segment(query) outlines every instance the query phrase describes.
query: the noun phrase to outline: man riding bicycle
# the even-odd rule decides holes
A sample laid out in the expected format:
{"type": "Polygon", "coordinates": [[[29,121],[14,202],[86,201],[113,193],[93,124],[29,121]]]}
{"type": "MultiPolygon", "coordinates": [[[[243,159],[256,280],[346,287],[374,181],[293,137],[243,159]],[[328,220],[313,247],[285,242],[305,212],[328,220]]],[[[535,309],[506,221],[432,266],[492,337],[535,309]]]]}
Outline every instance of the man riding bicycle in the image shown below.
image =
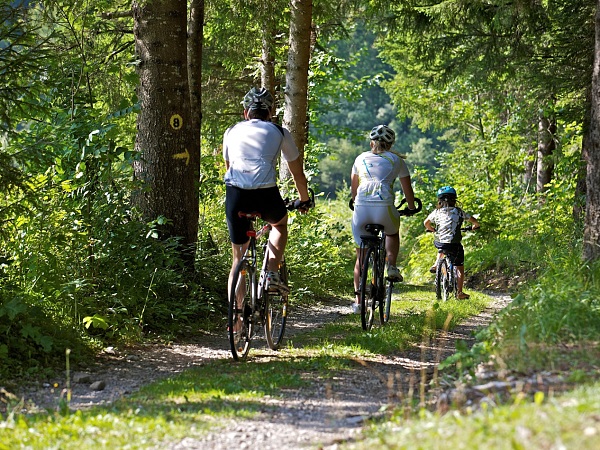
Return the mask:
{"type": "Polygon", "coordinates": [[[244,120],[227,129],[223,138],[223,155],[227,171],[224,178],[226,186],[226,216],[232,247],[233,260],[228,282],[229,292],[234,270],[248,246],[249,238],[246,233],[250,226],[248,219],[239,217],[238,212],[258,212],[263,220],[273,225],[269,236],[269,247],[272,256],[268,264],[267,289],[285,289],[286,287],[279,278],[278,268],[287,243],[287,209],[277,186],[278,161],[280,154],[287,163],[299,195],[298,211],[306,212],[311,205],[307,184],[299,151],[289,131],[282,127],[271,122],[274,98],[268,90],[254,87],[246,94],[242,102],[244,109],[244,120]]]}

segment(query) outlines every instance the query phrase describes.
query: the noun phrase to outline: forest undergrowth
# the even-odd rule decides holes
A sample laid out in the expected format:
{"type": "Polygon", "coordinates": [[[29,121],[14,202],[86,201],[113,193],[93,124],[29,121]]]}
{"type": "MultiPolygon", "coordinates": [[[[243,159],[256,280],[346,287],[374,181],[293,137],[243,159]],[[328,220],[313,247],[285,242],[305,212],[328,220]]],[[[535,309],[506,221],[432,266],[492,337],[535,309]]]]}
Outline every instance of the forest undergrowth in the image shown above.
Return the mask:
{"type": "MultiPolygon", "coordinates": [[[[508,289],[514,298],[489,326],[479,331],[472,346],[461,348],[442,362],[440,376],[465,384],[482,365],[489,365],[490,369],[502,373],[523,376],[544,372],[561,373],[570,386],[583,385],[595,390],[593,382],[599,378],[597,339],[600,324],[599,297],[599,265],[582,265],[576,249],[569,252],[553,250],[559,256],[538,260],[535,256],[545,251],[542,237],[496,239],[493,232],[486,233],[484,228],[481,234],[472,234],[465,238],[467,258],[467,290],[508,289]]],[[[350,286],[352,262],[352,248],[348,243],[347,223],[338,219],[346,215],[345,206],[338,202],[326,205],[309,215],[293,217],[290,226],[289,264],[292,268],[292,287],[295,302],[307,306],[328,295],[351,298],[350,286]]],[[[98,324],[80,329],[97,348],[151,340],[164,343],[175,342],[191,330],[205,325],[208,331],[224,321],[224,302],[215,301],[205,319],[192,325],[198,314],[187,316],[173,308],[176,327],[154,329],[150,326],[140,326],[136,334],[130,333],[128,323],[108,320],[106,329],[102,327],[102,317],[98,317],[98,324]]],[[[409,256],[403,260],[402,271],[415,286],[430,278],[427,271],[433,254],[430,238],[412,230],[418,229],[420,221],[405,221],[402,253],[409,256]]],[[[210,265],[216,265],[214,279],[224,278],[226,259],[218,250],[220,245],[205,245],[214,251],[204,253],[203,271],[211,274],[210,265]]],[[[197,278],[193,283],[181,275],[172,279],[165,269],[165,287],[170,281],[180,279],[182,292],[194,292],[201,300],[203,292],[219,292],[197,278]]],[[[64,369],[64,353],[45,366],[43,361],[33,361],[30,379],[43,378],[50,372],[64,369]]],[[[162,308],[160,290],[154,290],[150,284],[142,303],[148,310],[143,317],[152,317],[154,307],[162,308]]],[[[325,374],[334,368],[328,358],[318,357],[305,368],[325,374]]],[[[31,420],[12,411],[4,420],[7,427],[17,419],[24,426],[31,420]]],[[[404,325],[421,337],[425,327],[432,327],[431,321],[404,325]]],[[[56,417],[56,433],[65,432],[64,423],[75,423],[82,418],[68,418],[66,422],[56,417]]],[[[275,370],[273,385],[296,383],[275,370]]],[[[447,313],[433,324],[434,329],[443,329],[447,313]]],[[[92,358],[94,346],[84,345],[85,341],[74,339],[74,343],[81,342],[92,358]]],[[[343,352],[353,352],[358,342],[344,346],[343,352]]],[[[213,244],[225,239],[214,232],[211,236],[213,244]]],[[[374,353],[383,352],[388,339],[378,339],[382,348],[374,353]]],[[[518,401],[518,396],[504,399],[508,406],[518,401]]],[[[269,382],[260,371],[256,383],[269,382]]],[[[432,311],[442,313],[445,309],[433,304],[432,311]]],[[[166,251],[161,261],[170,261],[170,253],[166,251]]],[[[151,282],[160,282],[157,269],[151,282]]],[[[74,370],[80,362],[75,357],[71,362],[74,370]]],[[[392,413],[389,426],[394,427],[395,419],[392,413]]],[[[546,405],[539,396],[534,399],[541,405],[546,405]]],[[[117,415],[113,420],[132,420],[117,415]]],[[[155,407],[147,405],[151,416],[155,407]]],[[[409,311],[408,318],[419,318],[409,311]]],[[[17,367],[24,368],[22,359],[17,367]]],[[[375,425],[373,437],[379,431],[375,425]]],[[[581,421],[589,421],[587,414],[581,421]]],[[[111,427],[104,422],[100,427],[111,427]]],[[[12,401],[3,396],[3,402],[12,401]]]]}

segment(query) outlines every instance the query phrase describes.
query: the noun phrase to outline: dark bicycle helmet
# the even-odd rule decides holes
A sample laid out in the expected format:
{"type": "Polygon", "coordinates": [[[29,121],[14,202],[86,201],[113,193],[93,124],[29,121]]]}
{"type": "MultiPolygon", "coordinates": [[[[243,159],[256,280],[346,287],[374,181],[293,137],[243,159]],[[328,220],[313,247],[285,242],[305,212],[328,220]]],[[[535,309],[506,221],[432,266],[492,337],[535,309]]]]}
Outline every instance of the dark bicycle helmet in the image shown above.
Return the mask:
{"type": "Polygon", "coordinates": [[[243,103],[244,109],[249,110],[271,110],[274,102],[273,96],[267,89],[263,88],[258,88],[254,87],[244,96],[243,103]]]}
{"type": "Polygon", "coordinates": [[[393,144],[395,140],[395,132],[390,128],[386,125],[379,125],[374,127],[371,131],[369,136],[371,140],[381,141],[385,142],[389,144],[393,144]]]}
{"type": "Polygon", "coordinates": [[[440,188],[439,188],[437,192],[437,197],[440,198],[446,197],[447,198],[457,198],[457,194],[455,189],[453,187],[449,186],[444,186],[440,188]]]}

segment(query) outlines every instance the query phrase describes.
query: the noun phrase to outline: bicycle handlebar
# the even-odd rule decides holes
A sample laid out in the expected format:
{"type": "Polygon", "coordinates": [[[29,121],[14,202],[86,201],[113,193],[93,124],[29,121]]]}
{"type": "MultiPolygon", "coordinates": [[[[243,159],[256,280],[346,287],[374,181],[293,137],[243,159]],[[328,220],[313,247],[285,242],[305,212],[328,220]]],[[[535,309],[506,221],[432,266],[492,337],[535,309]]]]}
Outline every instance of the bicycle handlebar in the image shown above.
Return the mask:
{"type": "Polygon", "coordinates": [[[399,209],[406,203],[407,203],[406,198],[403,199],[400,204],[397,208],[401,216],[410,216],[414,215],[418,213],[422,210],[422,202],[419,198],[415,197],[413,202],[417,205],[415,209],[412,210],[407,207],[403,209],[399,209]]]}
{"type": "MultiPolygon", "coordinates": [[[[466,227],[462,227],[460,230],[464,232],[472,231],[476,231],[480,229],[481,227],[472,228],[474,227],[471,225],[470,225],[466,227]]],[[[433,230],[426,229],[426,232],[432,233],[436,231],[435,230],[431,231],[433,230]]]]}
{"type": "MultiPolygon", "coordinates": [[[[401,202],[396,208],[399,212],[401,216],[410,216],[414,215],[418,213],[422,210],[422,203],[420,199],[415,197],[414,201],[417,206],[416,208],[412,210],[407,207],[403,209],[399,209],[406,203],[405,197],[401,202]]],[[[351,210],[354,211],[354,202],[352,198],[351,198],[348,205],[351,210]]]]}
{"type": "Polygon", "coordinates": [[[287,210],[291,211],[294,210],[298,210],[306,212],[310,209],[315,207],[315,196],[314,191],[310,188],[308,188],[310,200],[302,202],[299,198],[292,200],[288,198],[284,200],[287,210]]]}

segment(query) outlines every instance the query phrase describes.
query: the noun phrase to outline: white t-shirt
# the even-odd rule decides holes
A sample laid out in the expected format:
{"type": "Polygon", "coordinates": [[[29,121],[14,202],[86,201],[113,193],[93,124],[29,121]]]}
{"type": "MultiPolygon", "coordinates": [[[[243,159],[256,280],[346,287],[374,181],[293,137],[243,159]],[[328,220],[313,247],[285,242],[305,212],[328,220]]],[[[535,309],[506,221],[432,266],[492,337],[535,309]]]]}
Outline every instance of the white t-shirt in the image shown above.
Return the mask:
{"type": "Polygon", "coordinates": [[[295,161],[299,156],[299,152],[289,131],[284,128],[279,129],[275,124],[257,119],[251,119],[237,123],[226,131],[223,138],[223,158],[230,163],[224,178],[226,184],[245,189],[256,189],[276,186],[278,167],[278,160],[280,153],[285,161],[295,161]]]}
{"type": "Polygon", "coordinates": [[[379,154],[374,154],[371,150],[361,154],[356,158],[352,168],[352,175],[357,174],[359,178],[359,184],[355,201],[355,205],[375,204],[386,205],[394,205],[395,199],[393,188],[394,181],[398,178],[410,176],[408,169],[403,159],[395,153],[387,151],[379,154]]]}
{"type": "Polygon", "coordinates": [[[471,215],[465,212],[461,208],[455,207],[442,207],[431,212],[426,219],[430,221],[434,226],[436,230],[435,235],[435,241],[439,243],[460,243],[462,239],[462,235],[460,229],[464,221],[470,219],[471,215]]]}

